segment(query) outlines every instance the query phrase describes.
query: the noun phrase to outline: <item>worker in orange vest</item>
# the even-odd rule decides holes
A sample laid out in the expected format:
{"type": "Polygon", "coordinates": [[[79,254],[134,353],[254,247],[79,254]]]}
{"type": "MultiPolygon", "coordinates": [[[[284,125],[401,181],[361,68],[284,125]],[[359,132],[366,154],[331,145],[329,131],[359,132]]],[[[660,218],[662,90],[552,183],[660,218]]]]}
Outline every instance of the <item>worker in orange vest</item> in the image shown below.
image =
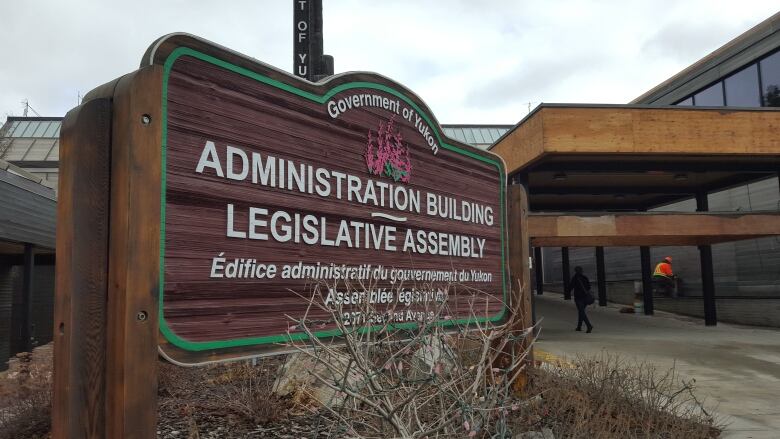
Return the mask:
{"type": "Polygon", "coordinates": [[[675,288],[675,277],[672,268],[672,256],[666,256],[661,262],[657,264],[653,274],[653,281],[659,285],[663,289],[666,296],[672,296],[675,288]]]}

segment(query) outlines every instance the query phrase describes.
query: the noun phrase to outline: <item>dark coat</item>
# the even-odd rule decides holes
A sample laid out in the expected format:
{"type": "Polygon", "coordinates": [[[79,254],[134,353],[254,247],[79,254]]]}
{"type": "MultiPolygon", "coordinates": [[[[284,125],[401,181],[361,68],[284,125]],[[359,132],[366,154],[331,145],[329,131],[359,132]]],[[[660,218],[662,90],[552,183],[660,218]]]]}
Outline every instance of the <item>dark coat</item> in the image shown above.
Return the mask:
{"type": "Polygon", "coordinates": [[[569,292],[574,291],[574,300],[585,300],[586,294],[590,289],[590,283],[588,277],[580,273],[575,273],[571,279],[569,283],[569,292]]]}

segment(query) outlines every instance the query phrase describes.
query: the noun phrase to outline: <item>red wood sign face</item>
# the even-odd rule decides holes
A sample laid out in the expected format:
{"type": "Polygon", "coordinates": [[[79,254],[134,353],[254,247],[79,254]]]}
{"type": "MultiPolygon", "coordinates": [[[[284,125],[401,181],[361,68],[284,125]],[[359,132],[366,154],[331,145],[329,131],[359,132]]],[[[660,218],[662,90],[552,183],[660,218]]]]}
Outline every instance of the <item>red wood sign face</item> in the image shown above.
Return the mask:
{"type": "MultiPolygon", "coordinates": [[[[162,95],[163,113],[159,323],[162,353],[176,362],[191,364],[278,351],[282,342],[307,337],[294,329],[291,319],[305,314],[313,283],[329,284],[329,301],[343,300],[346,283],[374,282],[375,301],[395,303],[396,313],[383,317],[399,328],[417,325],[420,317],[402,311],[416,300],[447,300],[453,312],[441,325],[466,324],[473,320],[505,320],[509,293],[505,236],[505,170],[499,157],[446,138],[428,108],[406,88],[378,75],[366,73],[339,75],[316,85],[189,37],[178,36],[152,48],[149,59],[164,66],[162,95]],[[477,300],[477,316],[469,307],[477,300]]],[[[339,336],[332,324],[322,324],[318,336],[339,336]]]]}

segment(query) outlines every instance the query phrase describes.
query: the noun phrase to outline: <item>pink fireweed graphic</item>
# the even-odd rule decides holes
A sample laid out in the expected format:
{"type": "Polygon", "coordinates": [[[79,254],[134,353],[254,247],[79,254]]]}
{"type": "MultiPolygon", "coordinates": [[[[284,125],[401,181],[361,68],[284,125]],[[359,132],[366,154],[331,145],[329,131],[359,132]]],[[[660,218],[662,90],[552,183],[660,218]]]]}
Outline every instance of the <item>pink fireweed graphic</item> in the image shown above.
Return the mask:
{"type": "Polygon", "coordinates": [[[395,127],[395,121],[393,116],[386,124],[380,121],[378,133],[370,129],[367,136],[368,140],[365,155],[366,164],[370,173],[379,176],[384,175],[398,181],[409,183],[411,174],[411,163],[408,148],[403,142],[402,134],[395,127]]]}

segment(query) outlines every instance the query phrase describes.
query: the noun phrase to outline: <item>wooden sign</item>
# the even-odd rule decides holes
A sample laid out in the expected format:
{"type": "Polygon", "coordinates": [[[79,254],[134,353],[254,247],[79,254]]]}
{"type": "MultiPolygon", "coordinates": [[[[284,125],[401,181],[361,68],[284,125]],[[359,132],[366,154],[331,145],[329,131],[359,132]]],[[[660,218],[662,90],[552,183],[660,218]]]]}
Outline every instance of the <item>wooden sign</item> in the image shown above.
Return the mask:
{"type": "MultiPolygon", "coordinates": [[[[427,107],[413,93],[381,76],[364,73],[341,75],[316,86],[259,63],[238,65],[233,54],[182,43],[155,57],[164,65],[162,94],[163,108],[160,275],[160,330],[163,335],[162,352],[176,362],[191,363],[278,350],[279,344],[306,336],[291,329],[291,317],[302,316],[309,304],[299,296],[308,294],[313,281],[335,286],[325,300],[334,303],[343,292],[344,281],[378,281],[377,289],[390,291],[402,282],[409,286],[392,299],[407,306],[421,295],[448,297],[449,305],[461,307],[447,324],[466,323],[475,294],[465,292],[474,289],[482,291],[481,319],[500,320],[505,317],[507,288],[505,242],[504,170],[500,158],[444,137],[427,107]]],[[[390,319],[399,327],[416,325],[420,317],[404,314],[402,305],[390,319]]],[[[317,332],[318,336],[337,335],[331,324],[317,332]]]]}
{"type": "MultiPolygon", "coordinates": [[[[159,72],[145,80],[160,83],[135,85],[159,92],[160,115],[148,124],[161,124],[158,144],[133,146],[143,148],[145,173],[129,177],[138,180],[114,191],[141,192],[159,202],[143,221],[157,247],[142,256],[143,264],[157,263],[159,351],[174,363],[193,364],[271,353],[285,349],[284,343],[307,338],[292,323],[306,312],[313,283],[328,285],[325,304],[348,304],[346,283],[376,283],[365,299],[396,308],[383,316],[349,315],[352,325],[369,318],[404,329],[430,319],[411,311],[419,301],[446,301],[452,312],[441,325],[464,325],[476,320],[499,322],[507,318],[509,283],[507,276],[505,170],[499,157],[445,137],[429,109],[410,90],[381,76],[365,72],[339,75],[317,85],[192,37],[179,35],[156,42],[143,59],[159,72]],[[372,294],[389,295],[378,300],[372,294]]],[[[144,125],[143,116],[128,114],[129,121],[115,119],[113,126],[144,125]]],[[[334,323],[323,325],[315,335],[323,337],[339,336],[334,323]]],[[[135,173],[129,162],[121,172],[135,173]]],[[[327,315],[315,312],[309,317],[326,319],[327,315]]]]}
{"type": "MultiPolygon", "coordinates": [[[[157,355],[187,366],[285,351],[285,342],[307,338],[292,322],[305,314],[313,285],[326,285],[321,300],[329,304],[342,303],[351,323],[374,322],[407,329],[423,323],[450,327],[488,321],[499,323],[511,318],[519,302],[510,296],[505,167],[498,156],[446,138],[429,108],[409,90],[377,73],[344,73],[315,84],[190,35],[174,34],[159,39],[147,51],[138,70],[94,89],[63,120],[57,242],[57,294],[55,308],[54,437],[149,437],[154,435],[157,355]],[[434,321],[415,304],[447,301],[451,313],[434,321]],[[364,317],[354,305],[364,300],[388,311],[364,317]],[[370,290],[348,290],[365,281],[373,282],[370,290]]],[[[339,331],[324,315],[316,336],[338,338],[339,331]]],[[[514,261],[524,261],[525,244],[519,243],[514,261]]]]}

